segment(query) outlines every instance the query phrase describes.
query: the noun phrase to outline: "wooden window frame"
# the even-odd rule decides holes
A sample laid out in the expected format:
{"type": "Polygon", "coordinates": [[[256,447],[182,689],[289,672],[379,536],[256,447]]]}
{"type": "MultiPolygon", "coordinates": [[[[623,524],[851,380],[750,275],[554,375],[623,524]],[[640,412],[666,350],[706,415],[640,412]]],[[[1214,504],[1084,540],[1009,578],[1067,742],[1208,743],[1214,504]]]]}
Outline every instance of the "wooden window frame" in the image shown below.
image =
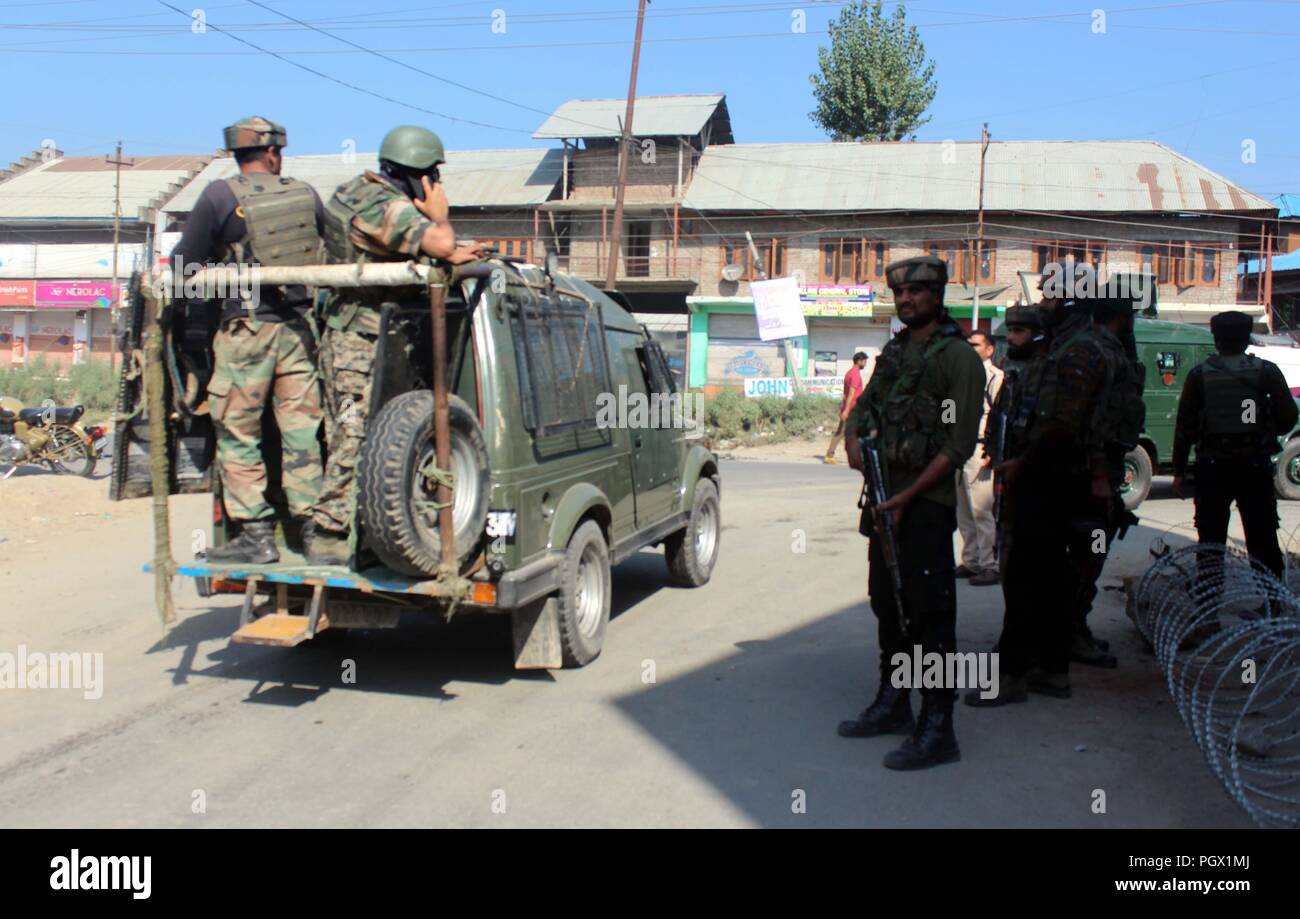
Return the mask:
{"type": "Polygon", "coordinates": [[[1138,243],[1135,248],[1139,270],[1144,270],[1143,249],[1152,248],[1152,270],[1158,285],[1175,286],[1180,288],[1197,287],[1217,288],[1221,286],[1223,279],[1224,254],[1227,250],[1225,244],[1218,242],[1205,242],[1162,240],[1152,240],[1138,243]],[[1213,280],[1204,280],[1205,252],[1213,252],[1213,280]]]}
{"type": "MultiPolygon", "coordinates": [[[[746,269],[740,280],[753,281],[762,279],[750,255],[747,239],[723,239],[719,245],[720,268],[733,264],[740,264],[746,269]],[[732,251],[741,254],[741,260],[736,260],[729,256],[732,251]]],[[[788,252],[787,239],[777,237],[769,238],[755,238],[754,243],[759,255],[763,260],[768,279],[784,276],[788,252]]]]}
{"type": "Polygon", "coordinates": [[[851,285],[870,284],[883,287],[887,282],[886,271],[890,258],[890,245],[888,240],[881,239],[846,237],[823,237],[818,242],[818,280],[828,284],[851,285]],[[832,270],[827,272],[828,254],[832,262],[832,270]]]}
{"type": "Polygon", "coordinates": [[[532,262],[533,240],[528,237],[504,237],[482,241],[482,245],[496,248],[503,257],[520,258],[527,262],[532,262]],[[522,254],[516,254],[508,251],[512,244],[522,250],[522,254]]]}
{"type": "Polygon", "coordinates": [[[1078,263],[1078,259],[1072,257],[1082,253],[1086,264],[1090,264],[1099,277],[1107,261],[1109,249],[1107,241],[1086,239],[1056,240],[1039,239],[1032,242],[1032,265],[1035,271],[1041,273],[1047,264],[1052,262],[1061,263],[1072,260],[1078,263]]]}
{"type": "Polygon", "coordinates": [[[964,285],[969,285],[977,281],[982,284],[995,282],[996,275],[997,240],[986,240],[980,243],[988,261],[988,276],[983,276],[981,271],[977,273],[976,256],[977,240],[930,240],[923,244],[923,253],[942,258],[948,265],[949,283],[964,285]],[[950,261],[946,253],[953,253],[950,261]]]}

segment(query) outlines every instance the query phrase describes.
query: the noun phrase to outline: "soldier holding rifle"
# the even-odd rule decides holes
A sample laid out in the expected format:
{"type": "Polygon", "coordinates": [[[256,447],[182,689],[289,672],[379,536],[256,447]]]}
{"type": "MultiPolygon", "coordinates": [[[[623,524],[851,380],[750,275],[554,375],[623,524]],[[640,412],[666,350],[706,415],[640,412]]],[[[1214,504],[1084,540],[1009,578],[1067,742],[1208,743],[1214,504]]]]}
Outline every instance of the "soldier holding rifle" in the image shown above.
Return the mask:
{"type": "Polygon", "coordinates": [[[942,306],[948,266],[936,257],[919,257],[890,265],[886,275],[904,330],[884,347],[872,378],[847,420],[846,441],[851,466],[868,473],[869,489],[884,502],[871,501],[864,510],[862,531],[870,536],[869,595],[878,623],[880,687],[873,702],[855,719],[839,724],[840,736],[908,735],[901,746],[887,755],[883,764],[890,769],[921,769],[960,759],[952,722],[953,687],[924,688],[919,718],[913,716],[909,689],[893,684],[894,656],[921,646],[922,654],[955,652],[956,588],[953,534],[956,528],[956,472],[974,452],[984,403],[985,374],[979,357],[966,343],[962,330],[942,306]],[[862,436],[869,455],[864,458],[862,436]]]}

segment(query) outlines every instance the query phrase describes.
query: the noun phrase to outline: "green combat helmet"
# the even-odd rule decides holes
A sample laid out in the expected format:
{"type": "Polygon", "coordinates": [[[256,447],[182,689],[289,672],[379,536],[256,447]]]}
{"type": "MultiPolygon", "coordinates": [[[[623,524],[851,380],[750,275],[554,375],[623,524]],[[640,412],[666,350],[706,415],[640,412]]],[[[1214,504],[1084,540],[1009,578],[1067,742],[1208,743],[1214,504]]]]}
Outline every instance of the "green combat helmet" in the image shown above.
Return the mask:
{"type": "Polygon", "coordinates": [[[445,162],[445,150],[441,139],[432,131],[416,126],[405,125],[397,127],[388,132],[382,142],[378,156],[381,161],[385,161],[414,170],[423,171],[445,162]]]}
{"type": "Polygon", "coordinates": [[[267,148],[272,146],[281,147],[287,146],[287,132],[283,126],[260,116],[251,116],[240,120],[224,129],[224,142],[226,150],[235,151],[245,149],[267,148]]]}

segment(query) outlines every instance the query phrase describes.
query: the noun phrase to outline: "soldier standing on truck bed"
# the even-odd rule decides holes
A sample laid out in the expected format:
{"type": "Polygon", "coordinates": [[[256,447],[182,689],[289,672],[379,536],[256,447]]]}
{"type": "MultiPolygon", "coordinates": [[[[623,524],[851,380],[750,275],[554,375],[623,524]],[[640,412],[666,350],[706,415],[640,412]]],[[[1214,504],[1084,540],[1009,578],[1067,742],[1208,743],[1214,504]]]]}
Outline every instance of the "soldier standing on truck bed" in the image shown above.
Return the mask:
{"type": "Polygon", "coordinates": [[[1181,499],[1191,449],[1195,447],[1195,522],[1200,543],[1221,544],[1226,542],[1232,501],[1237,501],[1249,554],[1279,577],[1283,577],[1283,561],[1277,538],[1278,516],[1271,457],[1280,450],[1278,438],[1286,434],[1297,422],[1297,409],[1282,372],[1274,363],[1246,354],[1253,322],[1244,312],[1226,311],[1210,319],[1217,353],[1188,372],[1179,404],[1173,451],[1174,489],[1181,499]]]}
{"type": "Polygon", "coordinates": [[[1001,466],[1004,480],[1015,496],[1010,553],[1006,578],[1032,618],[1034,667],[1001,682],[999,689],[1011,701],[1023,701],[1025,689],[1064,699],[1070,697],[1069,664],[1075,620],[1074,605],[1086,556],[1094,552],[1098,534],[1107,531],[1114,496],[1104,457],[1104,413],[1115,372],[1094,328],[1087,298],[1097,289],[1090,267],[1069,263],[1046,266],[1039,310],[1050,340],[1021,454],[1001,466]]]}
{"type": "MultiPolygon", "coordinates": [[[[443,143],[431,130],[403,125],[388,132],[379,150],[379,174],[367,171],[339,187],[326,208],[325,245],[327,261],[332,264],[439,259],[456,265],[482,257],[480,248],[458,248],[438,167],[446,161],[443,143]]],[[[350,542],[355,510],[355,472],[360,459],[369,410],[382,304],[400,295],[401,288],[356,288],[331,291],[324,308],[324,331],[321,343],[321,365],[324,378],[328,459],[323,490],[313,512],[317,540],[307,559],[313,564],[347,564],[353,555],[350,542]]]]}
{"type": "Polygon", "coordinates": [[[890,570],[886,566],[879,523],[865,520],[863,530],[870,531],[868,593],[878,624],[880,686],[874,700],[856,719],[838,725],[841,737],[870,737],[888,734],[910,735],[883,759],[890,769],[923,769],[961,758],[953,728],[954,687],[923,688],[920,718],[913,718],[908,688],[897,687],[892,679],[899,653],[912,657],[918,644],[923,655],[956,653],[956,587],[953,534],[956,529],[956,473],[974,452],[984,403],[985,373],[981,360],[942,305],[948,272],[944,261],[928,256],[895,262],[886,272],[903,330],[883,348],[868,386],[846,420],[846,444],[852,468],[864,469],[858,434],[876,433],[888,498],[875,512],[892,515],[895,520],[903,605],[913,634],[904,633],[890,570]]]}
{"type": "MultiPolygon", "coordinates": [[[[207,558],[213,562],[246,564],[271,563],[279,559],[275,538],[275,511],[266,496],[268,478],[262,443],[263,417],[268,401],[274,412],[282,447],[281,480],[290,513],[304,525],[320,493],[322,473],[318,434],[321,423],[319,384],[311,332],[305,317],[310,301],[306,287],[288,286],[258,288],[255,298],[222,300],[219,327],[212,345],[214,365],[208,388],[208,405],[217,436],[217,461],[227,515],[241,530],[228,544],[207,550],[207,558]]],[[[238,176],[209,184],[197,200],[171,257],[175,282],[207,263],[277,266],[299,266],[319,264],[323,223],[323,205],[311,186],[280,175],[287,135],[283,126],[254,115],[225,128],[224,141],[239,166],[238,176]]],[[[311,540],[310,528],[304,526],[304,540],[311,540]]]]}

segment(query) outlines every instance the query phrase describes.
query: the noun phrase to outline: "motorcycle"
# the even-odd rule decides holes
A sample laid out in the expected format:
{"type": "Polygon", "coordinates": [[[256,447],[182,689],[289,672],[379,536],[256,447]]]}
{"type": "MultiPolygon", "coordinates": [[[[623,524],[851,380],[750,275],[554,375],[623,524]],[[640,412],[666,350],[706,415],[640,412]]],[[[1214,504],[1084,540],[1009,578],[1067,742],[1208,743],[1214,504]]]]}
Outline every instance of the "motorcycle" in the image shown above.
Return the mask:
{"type": "Polygon", "coordinates": [[[9,468],[0,475],[0,481],[9,478],[21,464],[47,465],[54,472],[88,477],[92,475],[102,449],[91,435],[78,423],[84,412],[84,406],[57,407],[51,401],[39,408],[26,408],[16,399],[0,396],[0,469],[9,468]]]}

